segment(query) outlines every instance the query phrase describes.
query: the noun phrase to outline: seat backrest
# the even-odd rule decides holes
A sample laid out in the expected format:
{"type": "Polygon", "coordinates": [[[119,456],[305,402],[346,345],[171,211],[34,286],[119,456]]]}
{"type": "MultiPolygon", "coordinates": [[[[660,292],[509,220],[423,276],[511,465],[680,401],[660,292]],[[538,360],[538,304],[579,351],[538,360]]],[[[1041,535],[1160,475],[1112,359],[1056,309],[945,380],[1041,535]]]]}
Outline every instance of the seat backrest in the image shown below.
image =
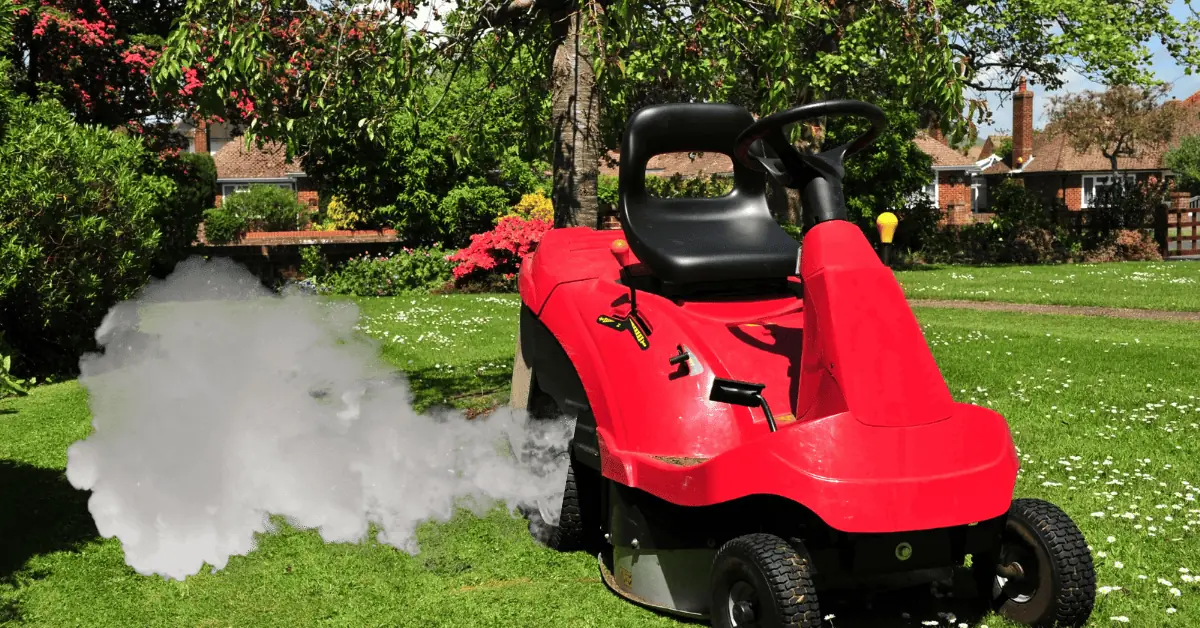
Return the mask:
{"type": "Polygon", "coordinates": [[[766,176],[739,163],[733,157],[737,137],[755,120],[747,110],[737,105],[681,103],[649,106],[634,113],[628,121],[621,148],[618,211],[631,249],[657,275],[667,282],[686,283],[697,281],[757,279],[786,275],[795,271],[798,244],[772,218],[766,201],[766,176]],[[682,152],[712,152],[728,155],[733,163],[734,189],[725,196],[713,198],[660,198],[649,194],[646,184],[646,164],[654,155],[682,152]]]}

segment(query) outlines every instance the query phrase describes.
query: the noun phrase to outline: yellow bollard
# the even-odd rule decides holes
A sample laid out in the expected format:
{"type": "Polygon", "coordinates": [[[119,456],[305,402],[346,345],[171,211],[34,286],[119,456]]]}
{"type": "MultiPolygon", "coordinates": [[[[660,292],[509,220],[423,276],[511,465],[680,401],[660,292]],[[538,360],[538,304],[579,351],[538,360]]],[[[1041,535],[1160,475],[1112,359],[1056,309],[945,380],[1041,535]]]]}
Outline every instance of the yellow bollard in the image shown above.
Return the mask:
{"type": "Polygon", "coordinates": [[[884,212],[877,217],[876,226],[880,237],[881,245],[881,257],[884,264],[889,264],[891,246],[898,223],[898,218],[893,212],[884,212]]]}

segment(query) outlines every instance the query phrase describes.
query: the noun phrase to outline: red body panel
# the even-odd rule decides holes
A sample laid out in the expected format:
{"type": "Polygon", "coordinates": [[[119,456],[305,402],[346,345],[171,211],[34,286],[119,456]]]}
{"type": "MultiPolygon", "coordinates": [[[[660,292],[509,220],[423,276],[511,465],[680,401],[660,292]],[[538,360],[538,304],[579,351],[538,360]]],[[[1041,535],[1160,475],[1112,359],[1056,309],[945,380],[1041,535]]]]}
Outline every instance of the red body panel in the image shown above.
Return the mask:
{"type": "Polygon", "coordinates": [[[819,225],[807,233],[801,264],[804,296],[714,301],[677,301],[639,291],[638,312],[650,328],[645,349],[630,332],[597,323],[597,317],[628,315],[628,289],[618,283],[620,266],[608,248],[621,233],[578,228],[551,230],[521,271],[521,298],[558,339],[578,372],[596,420],[604,476],[681,505],[702,506],[757,494],[779,495],[806,506],[833,528],[848,532],[884,532],[929,529],[977,522],[1003,514],[1010,506],[1018,462],[1005,420],[988,409],[954,403],[892,271],[881,264],[856,226],[835,221],[819,225]],[[779,432],[770,432],[762,410],[708,401],[714,376],[767,384],[763,393],[779,422],[779,432]],[[682,344],[693,357],[688,375],[667,362],[682,344]]]}

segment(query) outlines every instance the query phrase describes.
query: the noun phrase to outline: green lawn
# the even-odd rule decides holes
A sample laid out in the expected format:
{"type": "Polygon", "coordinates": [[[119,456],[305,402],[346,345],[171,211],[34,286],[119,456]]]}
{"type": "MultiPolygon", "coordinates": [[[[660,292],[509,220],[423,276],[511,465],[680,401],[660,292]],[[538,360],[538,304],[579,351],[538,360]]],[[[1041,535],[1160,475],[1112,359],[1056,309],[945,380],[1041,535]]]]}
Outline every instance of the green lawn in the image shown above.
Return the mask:
{"type": "MultiPolygon", "coordinates": [[[[75,382],[37,388],[31,396],[0,405],[0,624],[118,626],[400,625],[405,626],[667,626],[679,623],[617,600],[599,581],[593,560],[582,554],[560,555],[543,548],[530,539],[523,521],[498,510],[481,520],[467,515],[420,530],[421,553],[413,557],[381,544],[326,545],[315,532],[288,531],[265,538],[250,556],[234,558],[225,570],[176,582],[140,576],[124,565],[119,542],[99,539],[86,508],[86,495],[74,490],[63,477],[66,447],[89,432],[85,393],[75,382]]],[[[1009,417],[1023,459],[1017,494],[1047,498],[1060,504],[1079,522],[1096,553],[1102,594],[1093,625],[1112,625],[1111,617],[1127,617],[1134,626],[1200,625],[1200,552],[1200,401],[1196,400],[1200,353],[1193,324],[917,309],[929,339],[958,400],[989,404],[1009,417]]],[[[384,357],[411,372],[418,397],[426,406],[445,399],[462,407],[488,405],[505,397],[517,302],[513,296],[452,296],[363,300],[363,330],[383,340],[384,357]]],[[[912,596],[864,615],[837,608],[831,626],[920,626],[948,603],[912,596]]],[[[1008,626],[993,616],[971,625],[1008,626]]]]}
{"type": "Polygon", "coordinates": [[[980,267],[970,266],[945,266],[896,272],[908,296],[915,299],[949,299],[1169,310],[1176,311],[1200,311],[1200,262],[1159,262],[980,267]]]}

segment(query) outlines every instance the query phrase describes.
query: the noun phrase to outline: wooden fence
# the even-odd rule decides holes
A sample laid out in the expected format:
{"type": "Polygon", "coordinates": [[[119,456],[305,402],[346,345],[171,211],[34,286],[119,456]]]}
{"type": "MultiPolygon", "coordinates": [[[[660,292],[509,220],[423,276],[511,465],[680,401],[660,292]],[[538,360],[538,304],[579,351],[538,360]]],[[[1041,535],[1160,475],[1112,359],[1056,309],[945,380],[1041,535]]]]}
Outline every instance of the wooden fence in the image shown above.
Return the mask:
{"type": "Polygon", "coordinates": [[[1187,257],[1200,256],[1200,209],[1190,202],[1186,204],[1176,203],[1167,211],[1167,233],[1164,257],[1173,256],[1187,257]]]}
{"type": "MultiPolygon", "coordinates": [[[[1156,212],[1149,223],[1141,225],[1139,229],[1153,236],[1164,258],[1200,256],[1200,197],[1193,199],[1182,193],[1175,193],[1171,198],[1160,210],[1156,212]]],[[[1080,237],[1091,219],[1091,212],[1086,209],[1074,211],[1062,211],[1057,214],[1059,224],[1076,237],[1080,237]]]]}

